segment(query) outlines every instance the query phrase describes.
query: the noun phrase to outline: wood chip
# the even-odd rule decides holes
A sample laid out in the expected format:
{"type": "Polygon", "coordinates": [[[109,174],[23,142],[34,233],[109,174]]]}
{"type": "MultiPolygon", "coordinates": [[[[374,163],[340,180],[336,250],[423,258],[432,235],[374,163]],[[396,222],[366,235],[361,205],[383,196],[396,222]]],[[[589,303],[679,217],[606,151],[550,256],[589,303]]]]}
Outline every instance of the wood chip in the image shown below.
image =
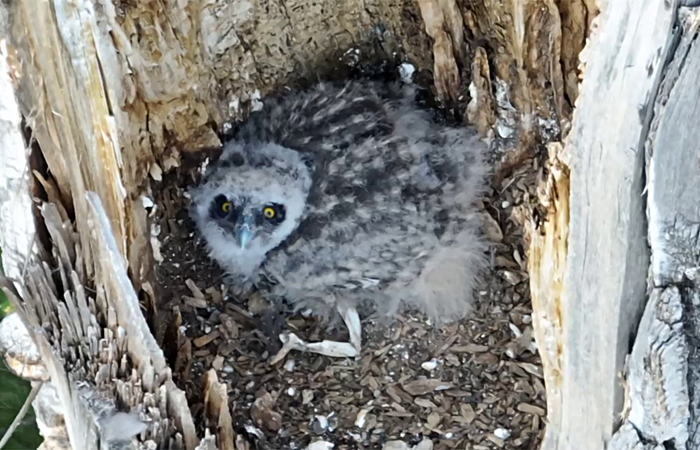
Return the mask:
{"type": "Polygon", "coordinates": [[[523,412],[531,414],[534,414],[538,416],[545,416],[545,409],[531,404],[525,403],[521,403],[517,405],[517,410],[523,412]]]}
{"type": "Polygon", "coordinates": [[[468,424],[471,424],[474,420],[476,416],[476,414],[473,408],[470,404],[461,404],[460,407],[460,411],[461,415],[468,424]]]}
{"type": "Polygon", "coordinates": [[[202,347],[212,342],[217,339],[220,335],[219,331],[214,331],[206,335],[202,336],[201,336],[193,340],[193,344],[197,347],[202,347]]]}
{"type": "Polygon", "coordinates": [[[415,396],[422,395],[435,391],[450,389],[453,387],[451,384],[438,379],[421,379],[412,381],[402,384],[403,389],[410,394],[415,396]]]}
{"type": "Polygon", "coordinates": [[[482,353],[488,351],[490,347],[483,345],[470,344],[462,346],[455,346],[449,349],[455,353],[482,353]]]}
{"type": "Polygon", "coordinates": [[[424,408],[437,409],[437,405],[431,401],[423,398],[416,398],[414,401],[415,404],[419,406],[424,408]]]}
{"type": "Polygon", "coordinates": [[[527,372],[538,377],[539,378],[543,378],[543,375],[541,366],[537,366],[533,364],[529,363],[519,363],[517,364],[527,372]]]}
{"type": "Polygon", "coordinates": [[[213,362],[212,363],[212,368],[213,368],[218,371],[223,367],[224,359],[224,357],[220,355],[215,357],[213,362]]]}
{"type": "Polygon", "coordinates": [[[496,436],[494,435],[490,435],[486,438],[490,441],[498,447],[501,448],[505,447],[504,446],[504,441],[496,436]]]}
{"type": "Polygon", "coordinates": [[[205,292],[209,295],[212,300],[213,304],[220,304],[223,300],[223,294],[218,289],[214,287],[210,287],[205,290],[205,292]]]}
{"type": "Polygon", "coordinates": [[[427,424],[432,428],[437,428],[441,421],[441,417],[439,413],[436,412],[430,413],[427,418],[427,424]]]}
{"type": "Polygon", "coordinates": [[[259,397],[255,401],[251,407],[250,413],[253,420],[258,427],[264,428],[270,431],[275,432],[279,431],[282,426],[282,416],[274,410],[275,402],[270,393],[265,392],[259,397]]]}
{"type": "Polygon", "coordinates": [[[190,290],[195,298],[202,299],[206,298],[205,297],[201,290],[197,287],[193,280],[189,279],[185,279],[185,284],[190,290]]]}
{"type": "Polygon", "coordinates": [[[188,296],[183,296],[183,300],[186,305],[196,308],[206,308],[208,307],[208,303],[203,298],[199,298],[188,296]]]}

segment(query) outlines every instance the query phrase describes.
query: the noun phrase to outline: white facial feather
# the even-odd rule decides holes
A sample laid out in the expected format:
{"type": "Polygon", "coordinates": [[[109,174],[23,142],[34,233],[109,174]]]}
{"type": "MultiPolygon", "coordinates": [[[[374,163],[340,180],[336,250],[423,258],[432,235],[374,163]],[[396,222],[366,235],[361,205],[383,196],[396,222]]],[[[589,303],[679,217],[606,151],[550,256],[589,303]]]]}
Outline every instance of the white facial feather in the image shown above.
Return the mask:
{"type": "Polygon", "coordinates": [[[191,193],[194,212],[193,216],[208,245],[212,257],[224,265],[231,275],[245,279],[251,277],[265,258],[266,254],[281,243],[296,229],[303,215],[306,201],[311,184],[311,176],[299,153],[274,144],[258,146],[252,152],[236,141],[228,144],[220,159],[221,164],[211,169],[207,181],[191,193]],[[253,237],[246,247],[242,248],[220,221],[213,220],[211,216],[212,203],[218,195],[223,195],[237,208],[241,208],[240,214],[244,216],[260,215],[266,205],[275,204],[284,207],[284,220],[275,225],[259,224],[253,227],[253,237]],[[225,162],[241,156],[244,161],[239,167],[225,162]]]}

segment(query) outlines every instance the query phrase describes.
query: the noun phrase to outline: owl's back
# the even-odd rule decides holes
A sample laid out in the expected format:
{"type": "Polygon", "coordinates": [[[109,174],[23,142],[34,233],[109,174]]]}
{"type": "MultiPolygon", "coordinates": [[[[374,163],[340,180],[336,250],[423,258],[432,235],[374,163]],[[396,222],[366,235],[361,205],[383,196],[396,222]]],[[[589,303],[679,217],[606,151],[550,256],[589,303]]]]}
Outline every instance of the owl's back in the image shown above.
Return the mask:
{"type": "Polygon", "coordinates": [[[393,307],[400,300],[413,301],[437,318],[461,315],[469,305],[476,274],[483,263],[483,246],[474,219],[474,201],[482,192],[485,173],[484,146],[470,129],[445,127],[432,121],[428,113],[416,108],[412,95],[398,88],[363,82],[353,82],[341,87],[323,84],[307,92],[267,100],[264,108],[241,127],[236,138],[249,142],[273,142],[306,154],[313,163],[313,186],[308,199],[306,215],[297,230],[280,246],[269,253],[262,272],[277,283],[273,290],[300,305],[331,306],[337,301],[357,301],[367,299],[380,306],[393,307]]]}

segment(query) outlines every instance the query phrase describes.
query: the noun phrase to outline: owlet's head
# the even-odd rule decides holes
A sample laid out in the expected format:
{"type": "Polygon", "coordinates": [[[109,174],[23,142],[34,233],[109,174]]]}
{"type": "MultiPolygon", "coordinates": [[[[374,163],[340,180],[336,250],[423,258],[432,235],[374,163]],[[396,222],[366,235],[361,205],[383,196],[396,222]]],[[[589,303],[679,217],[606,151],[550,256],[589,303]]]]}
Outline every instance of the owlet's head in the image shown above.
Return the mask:
{"type": "Polygon", "coordinates": [[[236,141],[227,144],[221,157],[215,166],[207,173],[199,186],[191,191],[192,205],[192,216],[206,241],[212,257],[217,260],[227,269],[241,275],[252,273],[264,260],[265,254],[283,242],[298,226],[302,218],[311,184],[311,170],[299,152],[273,144],[246,144],[236,141]]]}

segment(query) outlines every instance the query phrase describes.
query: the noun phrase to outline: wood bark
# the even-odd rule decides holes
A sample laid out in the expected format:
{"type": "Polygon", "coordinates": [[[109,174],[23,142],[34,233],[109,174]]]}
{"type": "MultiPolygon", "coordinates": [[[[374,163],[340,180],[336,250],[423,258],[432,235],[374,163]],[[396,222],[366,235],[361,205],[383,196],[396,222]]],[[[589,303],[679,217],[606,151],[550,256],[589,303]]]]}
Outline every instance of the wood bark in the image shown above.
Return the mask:
{"type": "Polygon", "coordinates": [[[700,386],[700,369],[698,365],[698,291],[698,269],[700,265],[700,249],[697,238],[700,227],[700,209],[697,189],[700,171],[697,161],[697,130],[689,125],[699,110],[700,92],[695,75],[700,67],[700,46],[697,41],[700,20],[697,9],[680,8],[678,17],[677,36],[670,61],[664,72],[659,91],[652,105],[654,117],[644,143],[645,147],[648,198],[646,207],[649,226],[649,242],[652,254],[649,281],[649,298],[629,362],[627,385],[627,407],[624,425],[634,431],[625,443],[623,429],[609,447],[613,449],[697,448],[700,444],[697,393],[700,386]]]}
{"type": "Polygon", "coordinates": [[[585,68],[571,132],[564,147],[554,145],[550,149],[549,175],[541,184],[542,206],[547,209],[547,222],[532,233],[530,263],[538,339],[546,375],[549,423],[543,449],[594,448],[652,450],[698,447],[697,387],[697,316],[698,226],[700,214],[696,197],[698,183],[697,138],[692,122],[700,99],[696,79],[700,54],[697,46],[698,12],[667,1],[628,2],[622,1],[604,5],[582,58],[585,68]]]}

